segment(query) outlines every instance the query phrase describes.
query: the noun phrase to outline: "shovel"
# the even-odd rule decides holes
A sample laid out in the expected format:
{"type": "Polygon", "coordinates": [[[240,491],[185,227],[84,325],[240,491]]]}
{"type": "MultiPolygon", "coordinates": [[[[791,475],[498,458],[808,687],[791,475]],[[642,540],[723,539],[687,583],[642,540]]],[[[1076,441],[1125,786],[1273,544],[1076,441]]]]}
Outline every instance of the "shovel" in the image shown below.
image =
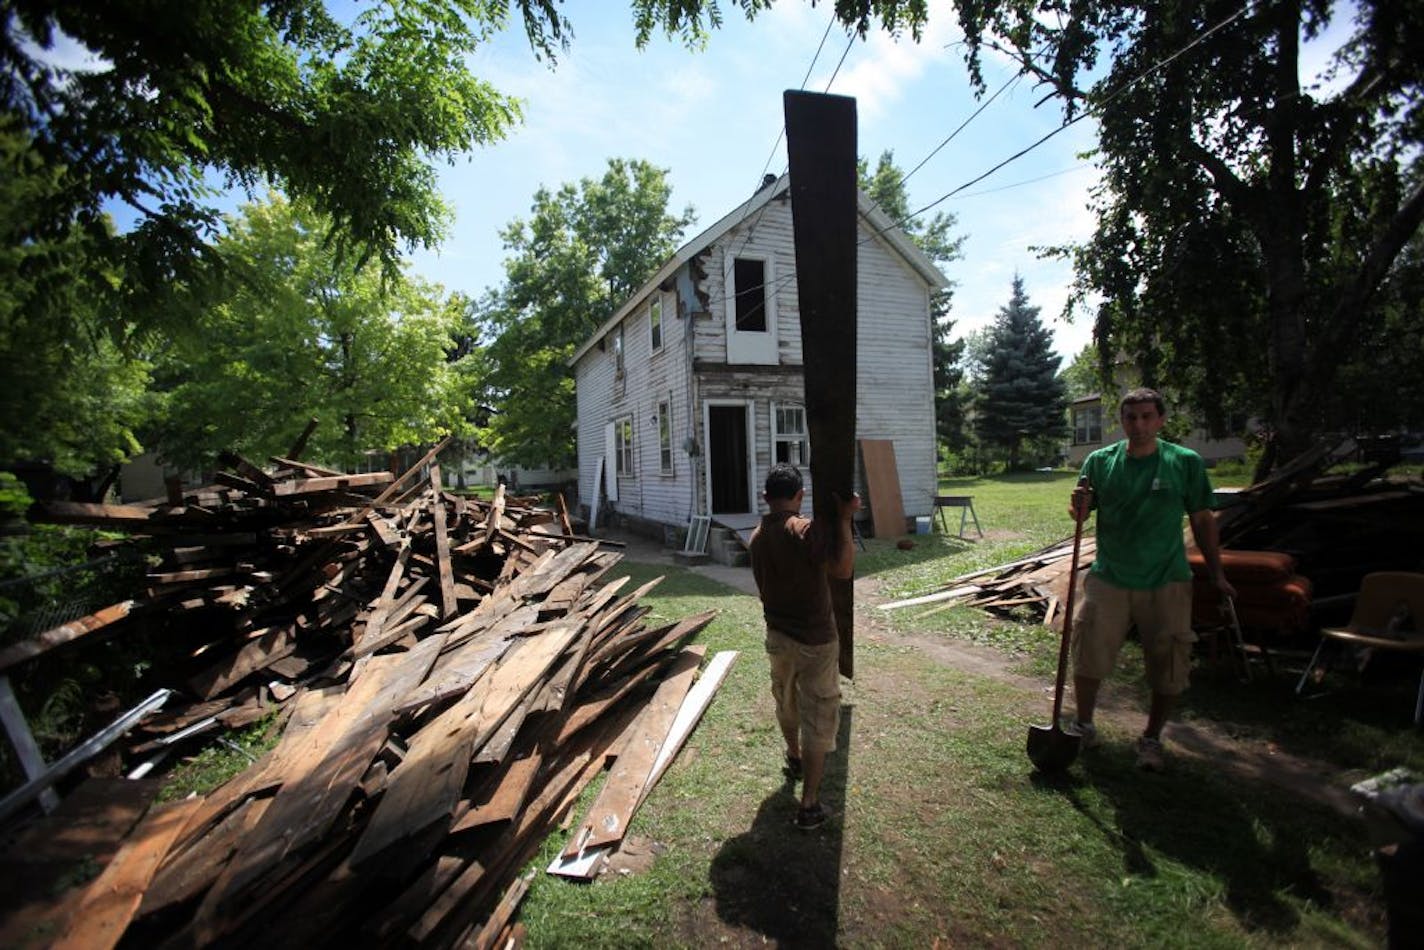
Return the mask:
{"type": "MultiPolygon", "coordinates": [[[[1068,768],[1077,757],[1082,736],[1067,733],[1061,728],[1060,723],[1073,618],[1074,596],[1084,518],[1076,517],[1063,627],[1060,646],[1051,726],[1030,726],[1027,738],[1027,754],[1036,769],[1042,772],[1057,772],[1068,768]]],[[[1088,488],[1087,477],[1080,477],[1078,488],[1088,488]]]]}

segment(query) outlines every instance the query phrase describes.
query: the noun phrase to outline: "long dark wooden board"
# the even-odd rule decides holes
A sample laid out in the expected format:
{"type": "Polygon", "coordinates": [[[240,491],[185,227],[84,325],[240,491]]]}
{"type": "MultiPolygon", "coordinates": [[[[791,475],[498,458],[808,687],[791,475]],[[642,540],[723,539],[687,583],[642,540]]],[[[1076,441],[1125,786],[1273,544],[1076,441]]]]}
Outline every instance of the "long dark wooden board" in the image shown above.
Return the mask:
{"type": "MultiPolygon", "coordinates": [[[[850,498],[854,481],[856,412],[857,248],[856,104],[853,98],[788,90],[783,93],[803,356],[806,418],[811,452],[811,472],[814,518],[837,520],[837,496],[850,498]]],[[[852,581],[831,579],[831,592],[840,638],[840,673],[853,677],[852,581]]]]}

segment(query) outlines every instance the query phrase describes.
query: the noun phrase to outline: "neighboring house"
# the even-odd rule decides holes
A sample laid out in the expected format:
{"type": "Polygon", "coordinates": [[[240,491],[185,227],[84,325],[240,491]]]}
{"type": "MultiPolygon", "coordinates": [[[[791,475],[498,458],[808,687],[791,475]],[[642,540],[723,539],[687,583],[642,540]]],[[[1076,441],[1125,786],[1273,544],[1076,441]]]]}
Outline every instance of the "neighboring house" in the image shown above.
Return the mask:
{"type": "Polygon", "coordinates": [[[576,471],[547,465],[540,468],[529,468],[500,461],[482,453],[477,457],[473,456],[466,459],[457,468],[447,463],[441,468],[446,487],[457,487],[462,476],[465,486],[495,486],[502,477],[508,485],[517,490],[545,490],[555,488],[575,479],[576,471]]]}
{"type": "MultiPolygon", "coordinates": [[[[800,325],[788,177],[783,175],[676,252],[570,359],[576,379],[580,509],[613,510],[633,527],[687,526],[692,515],[704,515],[745,535],[763,510],[760,489],[771,463],[795,462],[809,480],[800,325]]],[[[910,519],[931,514],[936,487],[936,444],[932,372],[930,295],[948,282],[930,260],[862,193],[858,205],[858,354],[856,438],[893,441],[904,512],[910,519]]]]}
{"type": "MultiPolygon", "coordinates": [[[[1102,394],[1096,393],[1071,401],[1069,408],[1071,439],[1067,455],[1067,465],[1072,468],[1078,468],[1089,453],[1105,445],[1121,440],[1123,436],[1118,418],[1118,395],[1109,403],[1103,403],[1102,394]]],[[[1242,438],[1211,439],[1203,429],[1194,429],[1181,443],[1199,453],[1209,466],[1224,460],[1241,460],[1245,458],[1246,444],[1242,438]]]]}

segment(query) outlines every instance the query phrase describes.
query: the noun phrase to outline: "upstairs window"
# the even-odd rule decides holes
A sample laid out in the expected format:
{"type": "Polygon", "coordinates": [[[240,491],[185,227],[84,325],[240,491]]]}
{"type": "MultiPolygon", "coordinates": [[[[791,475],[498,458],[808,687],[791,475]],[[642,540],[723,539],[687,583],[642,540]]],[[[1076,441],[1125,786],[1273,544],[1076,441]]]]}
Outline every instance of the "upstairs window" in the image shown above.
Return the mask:
{"type": "Polygon", "coordinates": [[[663,343],[662,320],[662,302],[661,295],[657,293],[649,304],[649,316],[650,348],[653,353],[658,353],[662,348],[663,343]]]}
{"type": "Polygon", "coordinates": [[[612,344],[615,373],[616,378],[623,376],[625,370],[624,351],[624,331],[621,324],[614,330],[612,344]]]}
{"type": "Polygon", "coordinates": [[[766,283],[766,271],[765,262],[759,259],[737,258],[734,263],[735,309],[735,329],[742,332],[762,332],[767,330],[766,283]]]}

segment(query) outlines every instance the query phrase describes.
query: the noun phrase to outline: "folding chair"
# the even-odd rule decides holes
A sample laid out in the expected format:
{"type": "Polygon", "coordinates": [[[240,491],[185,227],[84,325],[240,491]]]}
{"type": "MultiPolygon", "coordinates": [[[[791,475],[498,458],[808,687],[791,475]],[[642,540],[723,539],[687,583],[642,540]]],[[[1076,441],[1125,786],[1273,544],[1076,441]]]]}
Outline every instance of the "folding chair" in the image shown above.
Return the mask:
{"type": "MultiPolygon", "coordinates": [[[[1299,696],[1318,667],[1322,674],[1330,668],[1326,656],[1327,643],[1349,650],[1369,649],[1381,652],[1403,652],[1424,658],[1424,573],[1395,571],[1368,573],[1363,579],[1350,622],[1344,628],[1324,628],[1321,632],[1321,640],[1297,684],[1296,692],[1299,696]]],[[[1416,725],[1424,721],[1424,671],[1421,672],[1413,720],[1416,725]]]]}

